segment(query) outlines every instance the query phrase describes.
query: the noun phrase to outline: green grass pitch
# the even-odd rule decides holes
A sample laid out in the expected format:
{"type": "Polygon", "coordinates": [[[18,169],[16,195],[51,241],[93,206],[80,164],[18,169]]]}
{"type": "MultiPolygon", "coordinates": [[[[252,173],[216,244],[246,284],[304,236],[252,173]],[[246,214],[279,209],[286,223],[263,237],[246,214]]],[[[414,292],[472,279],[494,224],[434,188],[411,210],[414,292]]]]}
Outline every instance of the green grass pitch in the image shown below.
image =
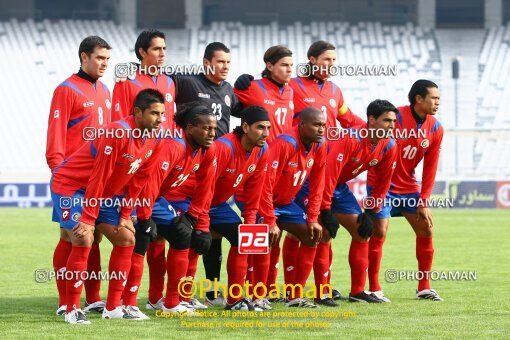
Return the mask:
{"type": "MultiPolygon", "coordinates": [[[[53,251],[58,239],[57,224],[50,222],[52,212],[48,209],[30,209],[2,208],[0,212],[0,254],[1,261],[0,284],[0,338],[61,338],[82,336],[86,338],[214,338],[222,336],[232,338],[338,338],[342,337],[355,338],[377,337],[419,338],[430,337],[453,338],[466,337],[507,338],[510,330],[510,301],[508,297],[510,265],[510,211],[484,210],[435,210],[435,257],[433,269],[439,271],[476,271],[476,281],[435,281],[433,286],[445,300],[444,302],[418,301],[414,299],[417,281],[385,282],[384,275],[385,270],[416,270],[415,237],[403,218],[392,218],[385,246],[381,274],[381,280],[385,294],[393,301],[389,304],[365,305],[342,302],[339,308],[322,307],[315,312],[351,312],[348,317],[328,318],[208,318],[167,319],[157,318],[150,312],[151,320],[144,322],[130,322],[122,320],[102,320],[98,314],[89,316],[92,324],[87,326],[68,325],[59,317],[54,315],[57,305],[56,282],[36,283],[34,273],[38,269],[51,269],[53,251]],[[311,322],[321,322],[320,327],[304,328],[311,322]],[[213,323],[208,327],[199,327],[200,323],[213,323]],[[184,326],[184,320],[188,323],[189,328],[184,326]]],[[[344,229],[334,242],[333,286],[346,294],[349,289],[349,270],[347,259],[349,238],[344,229]]],[[[109,243],[105,238],[101,244],[103,270],[107,270],[110,248],[109,243]]],[[[144,275],[140,296],[140,307],[144,311],[147,296],[148,278],[144,275]]],[[[200,259],[197,278],[204,278],[200,259]]],[[[107,282],[102,282],[102,296],[106,297],[107,282]]],[[[282,312],[289,309],[277,304],[275,310],[282,312]]],[[[225,259],[221,280],[226,281],[225,259]]],[[[224,259],[228,251],[228,242],[224,241],[224,259]]],[[[279,283],[283,277],[279,272],[279,283]]]]}

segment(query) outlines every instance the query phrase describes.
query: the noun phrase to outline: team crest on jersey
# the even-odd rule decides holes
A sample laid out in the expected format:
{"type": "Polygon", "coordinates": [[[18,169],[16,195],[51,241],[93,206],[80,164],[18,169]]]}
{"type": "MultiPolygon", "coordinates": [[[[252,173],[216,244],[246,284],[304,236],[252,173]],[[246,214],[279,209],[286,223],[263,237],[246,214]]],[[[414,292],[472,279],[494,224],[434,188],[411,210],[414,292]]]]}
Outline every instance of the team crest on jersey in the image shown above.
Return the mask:
{"type": "Polygon", "coordinates": [[[331,107],[336,108],[337,104],[335,100],[332,98],[331,98],[329,102],[329,103],[331,107]]]}
{"type": "Polygon", "coordinates": [[[108,146],[105,146],[104,152],[106,155],[110,155],[111,154],[113,149],[112,147],[107,145],[108,146]]]}
{"type": "Polygon", "coordinates": [[[166,93],[165,98],[167,102],[171,103],[173,99],[172,95],[170,93],[166,93]]]}
{"type": "Polygon", "coordinates": [[[195,164],[192,169],[192,172],[194,172],[198,170],[200,166],[199,164],[195,164]]]}
{"type": "Polygon", "coordinates": [[[297,167],[298,165],[298,163],[294,162],[289,162],[288,165],[292,167],[297,167]]]}
{"type": "Polygon", "coordinates": [[[424,148],[428,148],[429,146],[429,140],[427,139],[423,139],[421,143],[421,147],[424,148]]]}
{"type": "Polygon", "coordinates": [[[87,107],[94,106],[94,101],[87,101],[89,102],[85,102],[83,105],[83,107],[87,107]]]}
{"type": "Polygon", "coordinates": [[[168,171],[169,166],[169,162],[165,161],[162,163],[162,167],[161,168],[166,171],[167,169],[168,171]]]}
{"type": "Polygon", "coordinates": [[[249,172],[247,173],[252,173],[256,168],[256,166],[257,165],[253,164],[249,166],[247,171],[249,172]]]}
{"type": "Polygon", "coordinates": [[[54,118],[59,118],[59,110],[55,110],[54,113],[54,118]]]}
{"type": "Polygon", "coordinates": [[[111,107],[111,103],[109,99],[106,99],[105,101],[105,105],[109,110],[111,107]]]}
{"type": "Polygon", "coordinates": [[[370,166],[374,166],[378,164],[378,160],[376,159],[372,159],[374,160],[371,160],[369,164],[370,166]]]}
{"type": "Polygon", "coordinates": [[[294,105],[293,101],[289,101],[289,108],[292,110],[294,110],[294,105]]]}
{"type": "Polygon", "coordinates": [[[150,157],[152,154],[152,149],[151,149],[146,153],[145,157],[146,159],[150,157]]]}
{"type": "Polygon", "coordinates": [[[312,167],[313,163],[314,165],[314,160],[313,159],[309,159],[307,163],[307,167],[309,168],[312,167]]]}
{"type": "Polygon", "coordinates": [[[72,215],[72,219],[74,222],[78,222],[79,218],[80,220],[81,214],[77,212],[72,215]]]}
{"type": "Polygon", "coordinates": [[[342,162],[344,157],[345,156],[341,153],[339,153],[337,158],[337,162],[338,161],[342,162]]]}
{"type": "Polygon", "coordinates": [[[276,169],[278,167],[279,163],[279,162],[275,160],[274,162],[273,160],[272,167],[272,168],[276,169]]]}
{"type": "Polygon", "coordinates": [[[224,99],[226,105],[229,107],[231,106],[231,100],[229,96],[227,94],[224,99]]]}

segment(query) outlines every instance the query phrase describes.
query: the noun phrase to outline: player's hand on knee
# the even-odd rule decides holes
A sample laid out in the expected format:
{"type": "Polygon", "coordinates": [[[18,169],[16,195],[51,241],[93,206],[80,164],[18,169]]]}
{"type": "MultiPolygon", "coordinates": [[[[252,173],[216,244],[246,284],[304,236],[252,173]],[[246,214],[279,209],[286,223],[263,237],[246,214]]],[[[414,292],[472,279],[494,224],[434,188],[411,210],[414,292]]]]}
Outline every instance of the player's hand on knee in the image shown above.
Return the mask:
{"type": "Polygon", "coordinates": [[[427,226],[430,230],[433,226],[433,224],[432,215],[430,209],[426,207],[418,207],[417,210],[417,221],[419,221],[422,219],[424,220],[427,225],[427,226]]]}
{"type": "Polygon", "coordinates": [[[78,222],[78,224],[71,230],[73,231],[73,235],[77,238],[82,238],[91,232],[93,235],[95,227],[92,225],[87,224],[82,222],[78,222]]]}
{"type": "Polygon", "coordinates": [[[133,233],[134,235],[135,233],[135,229],[132,221],[131,218],[127,219],[120,218],[122,219],[119,220],[119,224],[115,227],[114,232],[117,232],[123,228],[124,228],[133,233]]]}
{"type": "Polygon", "coordinates": [[[319,243],[322,238],[322,228],[319,223],[313,222],[308,222],[307,225],[310,238],[315,244],[319,243]]]}
{"type": "Polygon", "coordinates": [[[269,227],[268,235],[269,237],[269,247],[272,248],[277,242],[279,238],[281,232],[278,226],[276,225],[269,227]]]}
{"type": "Polygon", "coordinates": [[[357,230],[359,235],[364,238],[367,238],[371,236],[373,231],[374,226],[374,222],[376,214],[374,210],[370,209],[365,209],[365,211],[359,215],[358,214],[358,218],[357,222],[359,223],[358,230],[357,230]]]}
{"type": "Polygon", "coordinates": [[[185,213],[180,216],[175,217],[172,222],[175,231],[178,236],[184,239],[188,239],[192,237],[191,236],[197,222],[197,218],[188,213],[185,213]]]}
{"type": "Polygon", "coordinates": [[[153,219],[151,218],[150,218],[146,220],[138,220],[138,229],[149,237],[151,242],[157,238],[157,226],[153,219]]]}
{"type": "Polygon", "coordinates": [[[241,74],[237,79],[234,84],[234,87],[239,90],[244,90],[248,89],[251,85],[251,81],[255,78],[252,75],[248,74],[241,74]]]}
{"type": "Polygon", "coordinates": [[[207,253],[211,245],[212,241],[212,237],[210,232],[206,231],[198,230],[194,230],[194,231],[191,237],[191,241],[190,248],[193,249],[200,255],[207,253]]]}
{"type": "Polygon", "coordinates": [[[328,210],[321,210],[320,216],[321,216],[322,223],[325,229],[328,231],[331,238],[335,238],[337,234],[337,232],[339,228],[339,222],[335,215],[332,213],[330,209],[326,209],[328,210]]]}

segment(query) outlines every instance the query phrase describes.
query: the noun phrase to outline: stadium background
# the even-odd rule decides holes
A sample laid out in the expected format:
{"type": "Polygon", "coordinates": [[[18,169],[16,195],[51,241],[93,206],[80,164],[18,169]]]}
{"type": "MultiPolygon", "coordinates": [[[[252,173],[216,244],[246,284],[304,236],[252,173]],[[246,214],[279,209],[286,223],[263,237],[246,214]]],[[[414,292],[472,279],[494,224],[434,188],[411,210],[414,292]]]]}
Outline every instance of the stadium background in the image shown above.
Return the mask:
{"type": "MultiPolygon", "coordinates": [[[[416,79],[425,78],[438,82],[441,92],[440,119],[446,131],[434,194],[452,199],[455,207],[510,208],[510,137],[510,119],[507,113],[510,100],[510,0],[452,0],[440,1],[418,0],[374,0],[260,1],[209,0],[137,1],[96,0],[73,4],[63,0],[49,1],[21,0],[16,2],[0,0],[0,51],[3,60],[0,67],[3,123],[1,129],[0,206],[38,207],[51,205],[48,183],[50,174],[44,158],[48,115],[52,92],[60,82],[78,69],[77,46],[86,35],[97,34],[106,39],[113,47],[111,61],[103,81],[112,89],[115,64],[135,60],[133,46],[138,32],[144,28],[160,28],[167,34],[167,65],[200,64],[206,43],[219,40],[231,48],[231,71],[229,77],[231,83],[242,73],[260,74],[263,67],[262,55],[269,46],[281,43],[287,45],[294,53],[294,64],[306,62],[306,51],[311,42],[322,38],[336,45],[339,65],[397,65],[397,76],[337,76],[332,79],[343,91],[347,103],[356,114],[363,116],[368,103],[375,98],[388,99],[397,106],[407,104],[407,91],[416,79]],[[459,62],[458,74],[452,74],[454,58],[459,62]]],[[[361,184],[355,194],[361,198],[365,193],[361,184]]]]}

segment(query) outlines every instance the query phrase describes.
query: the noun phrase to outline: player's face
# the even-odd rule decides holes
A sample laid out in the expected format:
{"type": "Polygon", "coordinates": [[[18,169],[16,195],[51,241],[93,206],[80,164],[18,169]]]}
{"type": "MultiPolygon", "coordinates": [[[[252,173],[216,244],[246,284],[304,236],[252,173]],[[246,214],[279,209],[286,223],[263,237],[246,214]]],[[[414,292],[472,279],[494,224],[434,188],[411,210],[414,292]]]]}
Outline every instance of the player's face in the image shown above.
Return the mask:
{"type": "Polygon", "coordinates": [[[164,104],[160,103],[152,103],[151,106],[142,112],[140,108],[136,107],[134,111],[135,117],[139,129],[151,131],[154,129],[158,129],[162,122],[162,118],[164,114],[165,108],[164,104]]]}
{"type": "Polygon", "coordinates": [[[290,81],[292,74],[293,60],[291,56],[285,57],[280,59],[276,64],[267,63],[266,66],[270,73],[273,80],[281,84],[286,83],[290,81]]]}
{"type": "Polygon", "coordinates": [[[396,113],[393,111],[387,111],[382,114],[376,119],[372,116],[369,117],[369,122],[368,123],[370,131],[374,131],[374,139],[386,138],[390,136],[389,135],[394,128],[396,123],[396,113]]]}
{"type": "Polygon", "coordinates": [[[199,122],[195,125],[188,125],[187,132],[196,146],[202,147],[207,149],[211,146],[214,140],[216,133],[217,124],[217,120],[214,115],[199,115],[199,122]]]}
{"type": "Polygon", "coordinates": [[[159,37],[154,37],[151,41],[149,48],[145,52],[141,47],[139,51],[141,55],[144,65],[150,66],[151,65],[160,66],[164,65],[165,61],[166,51],[166,45],[165,40],[159,37]]]}
{"type": "Polygon", "coordinates": [[[422,112],[428,115],[433,115],[437,114],[439,108],[440,100],[440,96],[439,89],[435,87],[428,88],[428,93],[424,98],[420,96],[416,96],[416,102],[418,111],[422,112]]]}
{"type": "Polygon", "coordinates": [[[109,62],[110,56],[110,50],[104,48],[96,47],[89,57],[83,51],[82,56],[82,67],[83,71],[93,78],[97,79],[103,76],[107,68],[109,62]]]}
{"type": "Polygon", "coordinates": [[[267,140],[271,126],[269,121],[260,121],[254,123],[250,125],[243,123],[243,130],[247,137],[249,143],[254,146],[263,147],[267,140]]]}
{"type": "Polygon", "coordinates": [[[326,127],[326,119],[325,115],[321,113],[317,113],[312,116],[308,119],[300,122],[301,127],[300,131],[302,135],[303,140],[307,143],[319,142],[323,139],[326,127]]]}
{"type": "Polygon", "coordinates": [[[213,56],[210,61],[204,58],[204,65],[206,68],[206,74],[210,74],[214,82],[219,82],[223,81],[227,79],[230,68],[230,54],[220,50],[214,52],[213,56]],[[213,68],[209,73],[208,68],[213,68]]]}
{"type": "Polygon", "coordinates": [[[316,58],[311,56],[310,59],[311,63],[317,66],[318,70],[314,73],[315,77],[322,79],[326,79],[326,78],[330,77],[330,67],[336,64],[336,60],[337,56],[335,50],[327,50],[322,53],[316,58]]]}

